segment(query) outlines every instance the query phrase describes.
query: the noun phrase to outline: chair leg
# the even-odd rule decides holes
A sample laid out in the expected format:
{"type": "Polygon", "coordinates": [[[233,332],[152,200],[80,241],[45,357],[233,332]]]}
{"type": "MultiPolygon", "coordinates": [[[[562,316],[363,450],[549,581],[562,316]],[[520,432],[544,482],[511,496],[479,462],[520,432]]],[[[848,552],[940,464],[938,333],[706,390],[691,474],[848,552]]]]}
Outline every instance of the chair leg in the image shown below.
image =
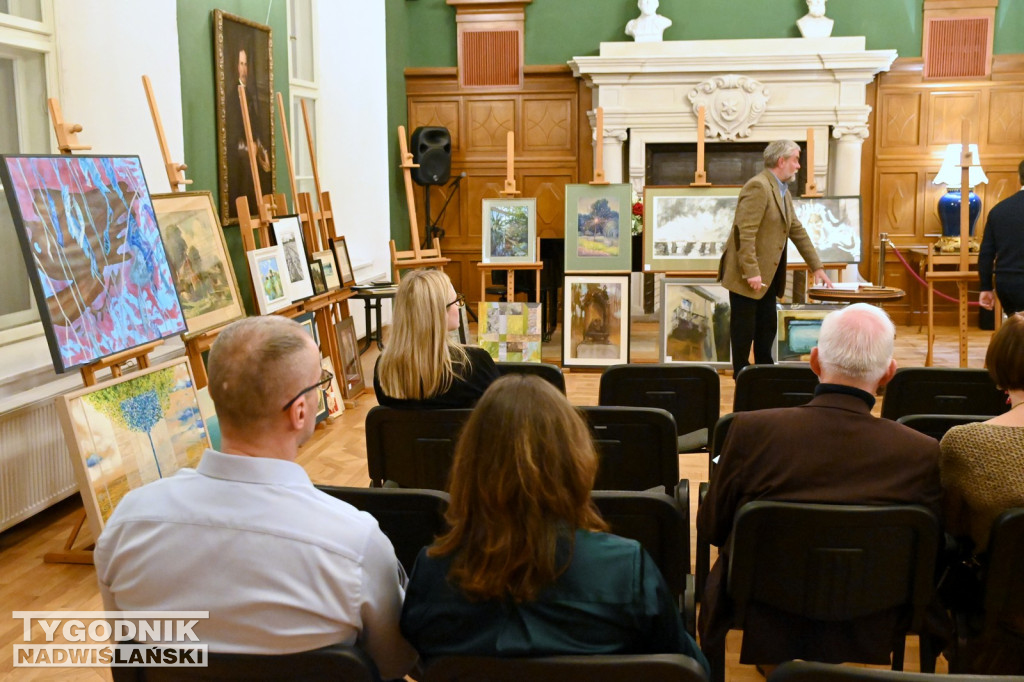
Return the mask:
{"type": "Polygon", "coordinates": [[[919,639],[920,671],[924,673],[934,673],[935,671],[938,653],[936,649],[936,642],[930,635],[922,634],[919,639]]]}
{"type": "Polygon", "coordinates": [[[898,638],[895,644],[892,659],[892,670],[897,671],[903,671],[904,667],[904,660],[906,644],[906,640],[905,637],[898,638]]]}
{"type": "Polygon", "coordinates": [[[723,641],[720,648],[714,647],[706,647],[702,642],[702,650],[709,663],[711,671],[710,682],[725,682],[725,642],[723,641]]]}

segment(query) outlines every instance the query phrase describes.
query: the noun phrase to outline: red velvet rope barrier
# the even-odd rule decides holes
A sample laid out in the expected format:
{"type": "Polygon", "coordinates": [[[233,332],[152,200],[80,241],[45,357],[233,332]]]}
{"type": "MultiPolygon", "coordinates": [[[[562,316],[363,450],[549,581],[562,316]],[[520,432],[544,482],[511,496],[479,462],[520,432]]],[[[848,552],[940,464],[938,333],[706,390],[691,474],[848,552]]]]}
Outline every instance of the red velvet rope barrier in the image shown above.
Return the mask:
{"type": "MultiPolygon", "coordinates": [[[[892,249],[907,271],[922,285],[928,287],[927,281],[920,276],[911,266],[905,258],[894,245],[890,240],[889,244],[892,249]]],[[[951,302],[958,303],[958,299],[952,297],[937,290],[934,290],[934,295],[951,302]]],[[[980,305],[977,301],[969,301],[967,305],[974,306],[980,305]]]]}

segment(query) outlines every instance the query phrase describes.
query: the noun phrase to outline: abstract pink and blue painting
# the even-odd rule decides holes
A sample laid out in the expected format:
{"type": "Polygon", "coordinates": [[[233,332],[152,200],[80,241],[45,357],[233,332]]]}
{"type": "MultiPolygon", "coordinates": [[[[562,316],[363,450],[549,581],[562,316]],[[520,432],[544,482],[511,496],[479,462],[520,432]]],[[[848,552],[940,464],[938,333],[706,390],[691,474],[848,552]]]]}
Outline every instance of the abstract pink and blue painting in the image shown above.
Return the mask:
{"type": "Polygon", "coordinates": [[[3,155],[0,174],[35,292],[55,369],[60,372],[185,331],[185,321],[170,271],[139,157],[95,156],[39,156],[3,155]]]}

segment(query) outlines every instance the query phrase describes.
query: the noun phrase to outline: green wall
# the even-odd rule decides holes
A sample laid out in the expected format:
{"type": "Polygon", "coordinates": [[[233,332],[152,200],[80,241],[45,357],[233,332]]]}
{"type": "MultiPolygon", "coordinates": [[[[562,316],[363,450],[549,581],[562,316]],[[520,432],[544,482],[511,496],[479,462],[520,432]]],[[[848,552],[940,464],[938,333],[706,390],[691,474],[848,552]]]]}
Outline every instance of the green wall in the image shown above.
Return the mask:
{"type": "MultiPolygon", "coordinates": [[[[177,20],[181,82],[185,163],[189,166],[185,175],[194,181],[189,190],[208,190],[213,193],[215,205],[219,206],[215,99],[216,95],[213,38],[213,10],[218,9],[261,24],[269,25],[272,29],[274,90],[281,93],[287,106],[289,99],[287,5],[284,1],[262,0],[177,0],[177,20]]],[[[248,268],[239,230],[237,226],[226,226],[224,230],[242,297],[248,311],[254,312],[248,276],[248,268]]],[[[289,184],[282,134],[275,103],[274,116],[277,190],[287,192],[289,184]]]]}
{"type": "Polygon", "coordinates": [[[994,53],[999,54],[1013,54],[1024,53],[1024,3],[1019,0],[1001,0],[996,12],[994,43],[994,53]]]}

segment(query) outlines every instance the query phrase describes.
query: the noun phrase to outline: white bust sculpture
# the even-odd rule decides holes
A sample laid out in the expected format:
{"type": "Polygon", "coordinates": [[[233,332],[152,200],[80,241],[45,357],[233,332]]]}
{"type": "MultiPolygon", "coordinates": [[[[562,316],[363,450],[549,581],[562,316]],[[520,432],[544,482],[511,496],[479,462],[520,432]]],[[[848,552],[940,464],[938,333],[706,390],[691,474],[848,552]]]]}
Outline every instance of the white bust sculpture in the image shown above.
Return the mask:
{"type": "Polygon", "coordinates": [[[626,34],[633,37],[635,42],[659,42],[663,40],[663,31],[672,24],[671,20],[656,13],[659,6],[659,0],[638,0],[638,7],[641,13],[639,17],[628,22],[625,29],[626,34]]]}
{"type": "Polygon", "coordinates": [[[825,10],[826,0],[806,0],[808,9],[808,13],[802,17],[797,21],[797,25],[803,37],[808,38],[824,38],[830,36],[833,28],[833,20],[825,16],[825,10]]]}

